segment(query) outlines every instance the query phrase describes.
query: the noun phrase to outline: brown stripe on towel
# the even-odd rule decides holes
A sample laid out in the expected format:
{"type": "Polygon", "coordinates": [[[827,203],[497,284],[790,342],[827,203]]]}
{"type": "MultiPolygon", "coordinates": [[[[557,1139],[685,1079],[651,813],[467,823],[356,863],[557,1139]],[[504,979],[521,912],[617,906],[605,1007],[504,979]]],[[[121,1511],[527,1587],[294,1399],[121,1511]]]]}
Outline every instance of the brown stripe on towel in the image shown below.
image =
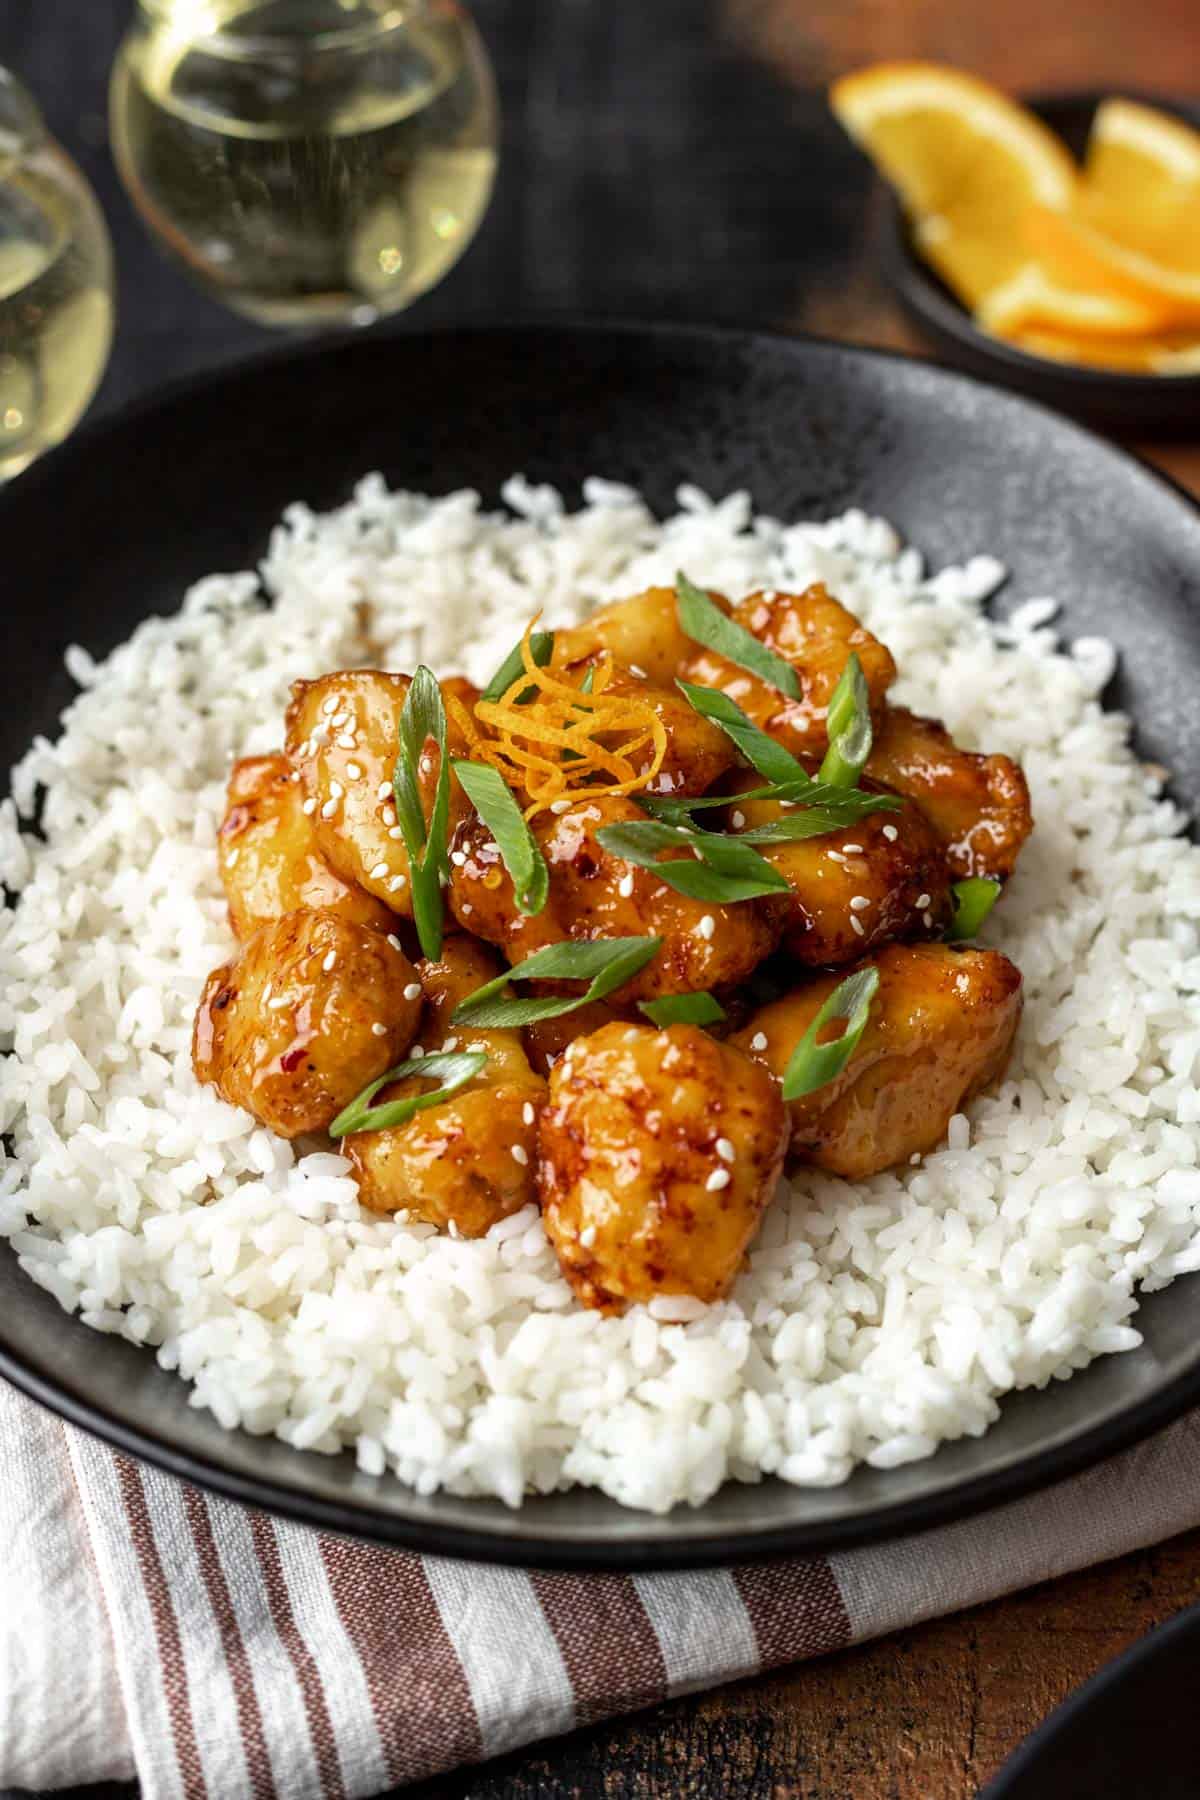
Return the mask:
{"type": "Polygon", "coordinates": [[[825,1558],[785,1559],[764,1564],[739,1566],[731,1570],[753,1626],[762,1666],[766,1669],[845,1647],[852,1641],[851,1625],[834,1574],[825,1558]]]}
{"type": "Polygon", "coordinates": [[[138,1465],[123,1454],[114,1457],[122,1501],[154,1624],[157,1659],[185,1800],[207,1800],[207,1789],[195,1733],[186,1668],[179,1627],[157,1547],[138,1465]]]}
{"type": "Polygon", "coordinates": [[[666,1696],[667,1678],[662,1649],[630,1576],[611,1574],[579,1576],[534,1571],[529,1576],[557,1642],[574,1690],[576,1725],[585,1725],[618,1712],[659,1703],[666,1696]]]}
{"type": "Polygon", "coordinates": [[[473,1701],[461,1663],[447,1633],[418,1555],[382,1550],[321,1534],[319,1542],[329,1584],[344,1627],[359,1654],[390,1779],[398,1785],[482,1757],[482,1740],[473,1701]]]}
{"type": "Polygon", "coordinates": [[[182,1489],[185,1511],[224,1652],[233,1691],[243,1745],[255,1800],[274,1800],[277,1793],[264,1733],[260,1708],[241,1631],[213,1535],[206,1500],[198,1490],[186,1484],[182,1489]]]}
{"type": "Polygon", "coordinates": [[[268,1604],[276,1632],[291,1661],[302,1696],[309,1733],[327,1800],[345,1800],[345,1789],[335,1738],[319,1668],[297,1624],[281,1561],[274,1523],[264,1514],[250,1510],[248,1520],[264,1582],[268,1604]]]}

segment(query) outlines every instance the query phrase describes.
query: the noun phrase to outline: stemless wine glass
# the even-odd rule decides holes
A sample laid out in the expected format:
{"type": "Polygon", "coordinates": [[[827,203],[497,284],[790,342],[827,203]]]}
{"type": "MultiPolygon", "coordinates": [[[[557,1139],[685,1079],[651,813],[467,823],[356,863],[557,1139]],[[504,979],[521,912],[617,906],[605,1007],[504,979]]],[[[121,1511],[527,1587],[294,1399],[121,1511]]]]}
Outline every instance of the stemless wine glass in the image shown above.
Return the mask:
{"type": "Polygon", "coordinates": [[[496,166],[497,111],[491,69],[475,27],[455,0],[138,0],[136,16],[116,58],[110,96],[111,135],[118,167],[129,194],[150,228],[193,278],[232,308],[270,325],[361,324],[406,306],[440,280],[470,242],[487,208],[496,166]]]}
{"type": "Polygon", "coordinates": [[[31,96],[12,75],[0,67],[0,483],[21,471],[43,450],[62,439],[73,428],[93,396],[108,359],[113,332],[113,282],[111,246],[101,212],[84,177],[48,133],[31,96]]]}

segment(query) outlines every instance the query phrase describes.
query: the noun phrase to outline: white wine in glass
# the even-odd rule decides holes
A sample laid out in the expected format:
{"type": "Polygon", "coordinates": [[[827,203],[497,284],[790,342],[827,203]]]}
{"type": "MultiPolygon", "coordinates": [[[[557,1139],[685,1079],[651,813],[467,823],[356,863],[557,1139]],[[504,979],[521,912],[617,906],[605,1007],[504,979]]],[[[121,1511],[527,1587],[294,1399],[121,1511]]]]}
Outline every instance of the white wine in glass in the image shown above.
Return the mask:
{"type": "Polygon", "coordinates": [[[12,76],[0,68],[0,482],[20,473],[37,455],[69,434],[92,398],[108,360],[113,332],[113,283],[111,247],[102,215],[83,176],[48,134],[31,97],[12,76]]]}
{"type": "Polygon", "coordinates": [[[496,167],[497,112],[491,70],[475,27],[456,0],[141,0],[114,67],[110,101],[111,136],[119,171],[132,200],[161,243],[219,300],[265,324],[287,326],[363,323],[405,307],[443,278],[475,234],[488,205],[496,167]]]}

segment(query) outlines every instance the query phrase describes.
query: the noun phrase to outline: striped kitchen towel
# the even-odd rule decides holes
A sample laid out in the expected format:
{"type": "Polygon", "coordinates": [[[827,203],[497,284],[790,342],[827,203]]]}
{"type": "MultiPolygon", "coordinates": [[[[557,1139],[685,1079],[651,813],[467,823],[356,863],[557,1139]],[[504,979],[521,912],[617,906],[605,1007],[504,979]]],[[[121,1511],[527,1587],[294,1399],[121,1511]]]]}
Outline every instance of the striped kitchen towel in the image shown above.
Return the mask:
{"type": "Polygon", "coordinates": [[[818,1654],[1128,1551],[1200,1523],[1200,1415],[1192,1415],[1136,1449],[1054,1489],[936,1533],[842,1554],[707,1572],[647,1576],[550,1574],[483,1567],[350,1543],[228,1504],[112,1452],[0,1386],[0,1784],[42,1789],[138,1775],[146,1800],[353,1799],[682,1693],[818,1654]]]}

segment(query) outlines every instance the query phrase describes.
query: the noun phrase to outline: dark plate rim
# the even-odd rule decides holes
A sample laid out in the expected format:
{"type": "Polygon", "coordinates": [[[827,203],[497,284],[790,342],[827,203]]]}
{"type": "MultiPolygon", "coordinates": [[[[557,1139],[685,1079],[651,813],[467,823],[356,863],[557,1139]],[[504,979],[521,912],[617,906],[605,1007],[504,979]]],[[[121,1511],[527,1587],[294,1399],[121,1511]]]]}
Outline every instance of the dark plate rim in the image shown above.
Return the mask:
{"type": "Polygon", "coordinates": [[[1020,1800],[1031,1791],[1023,1784],[1037,1778],[1040,1758],[1064,1731],[1069,1731],[1077,1721],[1119,1689],[1132,1672],[1186,1645],[1200,1633],[1200,1602],[1196,1602],[1159,1624],[1128,1646],[1072,1692],[1017,1746],[981,1792],[978,1800],[1020,1800]]]}
{"type": "MultiPolygon", "coordinates": [[[[1200,372],[1177,375],[1159,375],[1090,367],[1036,355],[985,333],[914,249],[903,208],[891,189],[884,185],[885,221],[882,250],[886,276],[916,316],[1003,371],[1047,384],[1060,384],[1080,399],[1107,397],[1113,400],[1158,400],[1178,395],[1200,395],[1200,372]]],[[[1110,96],[1107,89],[1054,89],[1023,96],[1023,104],[1039,115],[1097,104],[1110,96]]],[[[1121,96],[1181,114],[1196,114],[1200,109],[1183,98],[1122,88],[1121,96]]]]}
{"type": "MultiPolygon", "coordinates": [[[[417,1552],[520,1567],[653,1571],[748,1563],[785,1555],[821,1553],[925,1532],[1057,1483],[1161,1430],[1200,1401],[1200,1350],[1195,1365],[1111,1417],[1005,1467],[960,1481],[944,1492],[883,1504],[865,1518],[763,1527],[751,1538],[729,1527],[670,1541],[633,1537],[607,1542],[585,1533],[544,1538],[380,1512],[365,1495],[328,1500],[305,1490],[208,1461],[84,1398],[70,1383],[47,1377],[0,1342],[0,1376],[37,1403],[112,1447],[215,1494],[310,1527],[417,1552]]],[[[55,484],[59,470],[80,463],[111,437],[198,393],[238,384],[263,369],[305,368],[341,349],[407,337],[539,343],[546,335],[691,339],[753,345],[800,354],[812,351],[921,369],[936,383],[981,390],[1011,409],[1031,410],[1086,441],[1089,451],[1128,464],[1197,520],[1200,503],[1177,482],[1139,457],[1043,404],[986,379],[892,349],[848,344],[819,336],[732,326],[591,317],[577,320],[546,318],[424,332],[414,328],[342,333],[306,344],[268,350],[230,365],[180,378],[106,417],[88,423],[0,491],[0,526],[24,493],[55,484]]]]}

